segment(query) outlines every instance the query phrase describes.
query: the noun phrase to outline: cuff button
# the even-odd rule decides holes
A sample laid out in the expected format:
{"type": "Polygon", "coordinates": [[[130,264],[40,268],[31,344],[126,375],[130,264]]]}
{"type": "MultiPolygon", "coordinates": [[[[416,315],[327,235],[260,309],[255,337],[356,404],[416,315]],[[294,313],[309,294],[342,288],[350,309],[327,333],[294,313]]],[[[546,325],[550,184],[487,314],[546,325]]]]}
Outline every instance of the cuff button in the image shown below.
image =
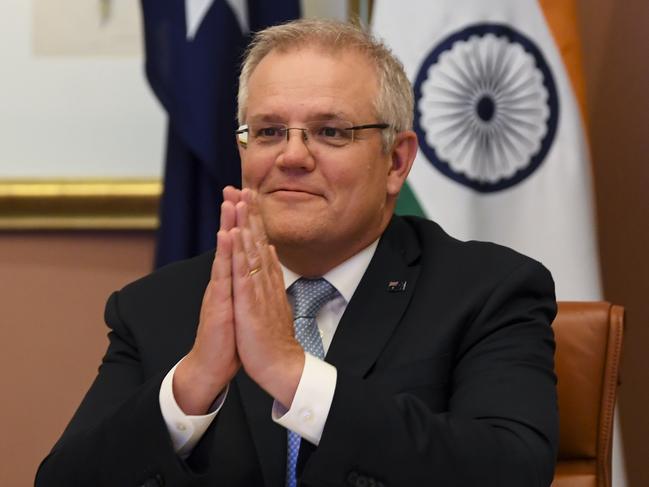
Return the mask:
{"type": "Polygon", "coordinates": [[[305,408],[300,411],[300,417],[301,421],[305,422],[309,422],[313,420],[314,416],[313,410],[309,408],[305,408]]]}

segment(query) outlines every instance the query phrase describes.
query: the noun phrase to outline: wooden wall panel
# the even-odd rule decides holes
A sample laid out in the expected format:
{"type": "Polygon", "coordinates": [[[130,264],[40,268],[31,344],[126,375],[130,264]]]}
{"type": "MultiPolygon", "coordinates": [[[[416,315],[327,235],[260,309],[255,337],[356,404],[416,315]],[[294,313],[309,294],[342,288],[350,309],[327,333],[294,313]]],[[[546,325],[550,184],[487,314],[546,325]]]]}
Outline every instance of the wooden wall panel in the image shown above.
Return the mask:
{"type": "Polygon", "coordinates": [[[104,303],[110,292],[150,271],[153,258],[153,234],[141,232],[82,232],[50,233],[0,233],[0,355],[2,359],[0,369],[0,415],[5,423],[0,444],[0,486],[25,487],[32,485],[37,467],[61,433],[93,379],[107,344],[103,315],[104,303]]]}
{"type": "Polygon", "coordinates": [[[647,54],[649,43],[649,2],[645,0],[579,0],[579,4],[590,135],[595,177],[598,225],[605,298],[626,307],[628,324],[624,342],[619,409],[628,487],[649,486],[649,466],[646,453],[646,443],[649,436],[649,361],[646,354],[649,349],[649,64],[647,54]]]}

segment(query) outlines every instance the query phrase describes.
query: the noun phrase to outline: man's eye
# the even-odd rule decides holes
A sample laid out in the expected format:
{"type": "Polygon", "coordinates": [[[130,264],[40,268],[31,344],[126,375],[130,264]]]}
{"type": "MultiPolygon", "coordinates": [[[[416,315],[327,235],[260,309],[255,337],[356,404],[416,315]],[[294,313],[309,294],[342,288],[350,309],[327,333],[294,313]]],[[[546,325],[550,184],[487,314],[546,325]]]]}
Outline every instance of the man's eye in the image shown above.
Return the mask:
{"type": "Polygon", "coordinates": [[[264,127],[257,130],[256,135],[257,137],[266,138],[277,138],[282,137],[282,129],[278,127],[264,127]]]}
{"type": "Polygon", "coordinates": [[[339,128],[331,126],[324,126],[319,129],[318,135],[327,138],[334,138],[338,139],[342,138],[346,138],[348,135],[344,129],[339,128]]]}

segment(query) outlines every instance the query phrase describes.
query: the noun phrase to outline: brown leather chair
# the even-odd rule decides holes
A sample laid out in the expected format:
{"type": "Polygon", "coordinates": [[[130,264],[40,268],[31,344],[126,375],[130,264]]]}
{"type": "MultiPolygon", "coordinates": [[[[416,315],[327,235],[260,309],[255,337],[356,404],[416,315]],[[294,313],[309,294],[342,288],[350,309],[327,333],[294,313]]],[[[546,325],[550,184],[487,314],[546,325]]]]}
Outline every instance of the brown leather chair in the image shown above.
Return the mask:
{"type": "Polygon", "coordinates": [[[558,394],[560,421],[559,452],[553,487],[611,487],[611,451],[614,411],[618,382],[618,369],[621,350],[624,319],[624,308],[605,302],[560,302],[557,316],[553,324],[556,340],[556,371],[558,379],[558,394]]]}

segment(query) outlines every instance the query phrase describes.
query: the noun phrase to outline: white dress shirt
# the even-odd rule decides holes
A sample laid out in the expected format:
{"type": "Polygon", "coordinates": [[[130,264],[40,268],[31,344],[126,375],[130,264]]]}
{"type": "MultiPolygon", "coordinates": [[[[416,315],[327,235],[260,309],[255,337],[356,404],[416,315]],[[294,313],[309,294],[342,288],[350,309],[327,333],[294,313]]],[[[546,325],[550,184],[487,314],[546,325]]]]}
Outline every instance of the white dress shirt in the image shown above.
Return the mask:
{"type": "MultiPolygon", "coordinates": [[[[318,445],[328,416],[336,386],[337,372],[334,366],[305,352],[305,365],[291,406],[288,410],[275,400],[271,416],[274,421],[298,434],[311,443],[318,445]]],[[[363,250],[322,276],[336,288],[339,295],[321,308],[316,317],[316,322],[321,336],[325,354],[327,353],[341,318],[372,258],[378,244],[377,240],[363,250]]],[[[161,385],[159,397],[161,412],[170,434],[175,451],[184,459],[188,456],[216,416],[227,396],[227,388],[215,401],[208,414],[195,416],[185,414],[178,405],[173,395],[172,381],[177,363],[165,377],[161,385]]],[[[285,290],[301,276],[282,266],[285,290]]],[[[294,298],[288,294],[289,302],[294,298]]]]}

